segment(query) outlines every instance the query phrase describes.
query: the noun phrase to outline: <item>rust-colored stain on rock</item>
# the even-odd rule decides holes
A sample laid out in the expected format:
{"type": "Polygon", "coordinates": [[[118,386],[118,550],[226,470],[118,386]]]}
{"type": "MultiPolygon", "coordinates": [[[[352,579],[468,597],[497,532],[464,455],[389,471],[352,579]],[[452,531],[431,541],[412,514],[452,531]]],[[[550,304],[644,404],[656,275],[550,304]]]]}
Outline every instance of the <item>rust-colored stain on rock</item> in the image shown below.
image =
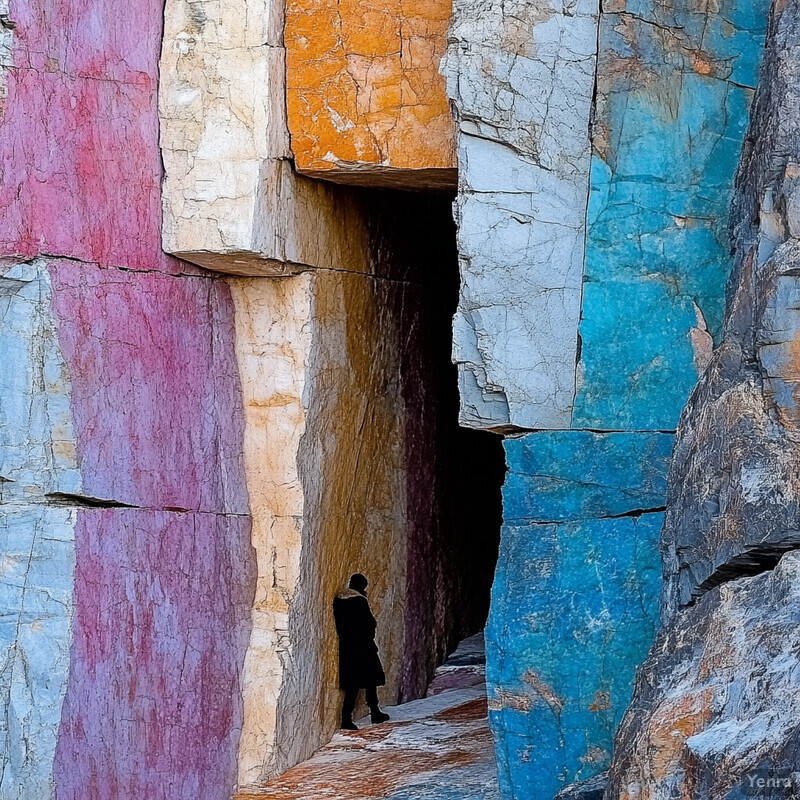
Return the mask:
{"type": "Polygon", "coordinates": [[[439,721],[452,722],[464,722],[477,721],[487,717],[488,711],[486,698],[484,697],[460,705],[445,709],[434,714],[434,719],[439,721]]]}
{"type": "Polygon", "coordinates": [[[448,785],[458,785],[458,770],[465,768],[484,770],[489,788],[494,788],[493,744],[487,718],[486,699],[476,688],[445,693],[447,698],[441,696],[416,703],[423,713],[413,719],[394,721],[375,726],[367,726],[356,732],[342,732],[310,759],[260,787],[251,787],[237,794],[234,800],[350,800],[354,798],[387,798],[422,781],[440,779],[448,785]]]}
{"type": "Polygon", "coordinates": [[[654,750],[653,771],[655,780],[662,781],[675,769],[675,765],[686,755],[685,743],[688,738],[702,730],[712,717],[711,706],[714,694],[713,689],[705,688],[695,694],[681,696],[665,702],[655,712],[650,723],[650,735],[654,750]]]}
{"type": "Polygon", "coordinates": [[[296,168],[302,173],[344,182],[378,186],[450,188],[455,186],[455,134],[443,77],[439,75],[439,63],[444,52],[452,0],[338,0],[288,0],[285,33],[287,53],[287,109],[296,168]]]}

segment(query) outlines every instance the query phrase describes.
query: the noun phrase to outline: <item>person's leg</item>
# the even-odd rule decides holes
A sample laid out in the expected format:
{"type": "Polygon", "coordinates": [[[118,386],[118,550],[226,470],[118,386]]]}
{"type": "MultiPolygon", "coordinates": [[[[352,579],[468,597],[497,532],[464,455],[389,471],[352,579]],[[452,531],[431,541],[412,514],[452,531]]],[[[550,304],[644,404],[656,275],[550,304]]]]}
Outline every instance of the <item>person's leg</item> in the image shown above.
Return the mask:
{"type": "Polygon", "coordinates": [[[346,688],[345,692],[342,710],[341,729],[350,730],[359,730],[354,723],[352,717],[357,700],[359,688],[346,688]]]}
{"type": "Polygon", "coordinates": [[[366,700],[371,712],[371,722],[374,724],[378,724],[389,720],[390,719],[389,715],[381,711],[377,695],[377,688],[373,686],[365,689],[366,700]]]}

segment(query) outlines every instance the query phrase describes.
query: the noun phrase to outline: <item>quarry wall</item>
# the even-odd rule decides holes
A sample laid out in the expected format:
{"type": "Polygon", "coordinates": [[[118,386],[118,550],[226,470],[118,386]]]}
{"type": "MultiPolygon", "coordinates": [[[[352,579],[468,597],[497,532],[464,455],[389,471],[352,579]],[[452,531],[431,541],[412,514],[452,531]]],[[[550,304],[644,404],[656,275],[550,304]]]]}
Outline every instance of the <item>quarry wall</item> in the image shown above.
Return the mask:
{"type": "Polygon", "coordinates": [[[352,571],[367,572],[387,676],[383,702],[414,699],[457,640],[487,624],[487,681],[501,792],[509,800],[551,800],[562,787],[611,769],[607,800],[662,797],[677,786],[689,797],[723,797],[759,759],[794,764],[798,737],[752,687],[755,675],[769,675],[769,689],[792,694],[796,530],[794,364],[797,2],[775,3],[755,105],[769,10],[768,0],[530,0],[364,5],[270,0],[10,1],[0,4],[0,544],[0,798],[227,798],[307,758],[337,727],[336,638],[329,601],[352,571]],[[474,565],[495,563],[500,483],[504,518],[489,611],[487,576],[474,565]],[[769,653],[747,644],[759,630],[769,653]]]}
{"type": "Polygon", "coordinates": [[[659,536],[666,504],[666,476],[677,422],[684,402],[720,340],[730,245],[728,227],[734,177],[760,61],[769,5],[734,1],[710,5],[689,2],[515,3],[455,4],[448,50],[442,65],[458,125],[459,189],[455,203],[462,285],[454,327],[454,360],[458,363],[462,424],[504,433],[509,472],[504,487],[504,526],[487,636],[490,719],[496,738],[501,789],[506,797],[550,799],[563,785],[601,773],[610,764],[614,734],[629,700],[635,668],[647,652],[658,623],[660,576],[659,536]]]}
{"type": "MultiPolygon", "coordinates": [[[[463,518],[441,505],[440,495],[461,506],[456,464],[432,459],[442,440],[460,447],[455,414],[455,382],[448,379],[448,346],[431,345],[439,301],[455,306],[455,291],[428,279],[440,262],[456,263],[451,241],[424,232],[453,227],[446,200],[423,203],[363,196],[295,176],[284,150],[266,150],[254,128],[256,173],[237,171],[242,152],[213,151],[236,138],[215,119],[198,135],[180,103],[198,96],[190,81],[212,78],[211,59],[198,69],[182,33],[162,41],[176,25],[160,3],[106,3],[90,8],[66,2],[9,6],[10,63],[4,65],[2,228],[2,528],[3,532],[2,683],[3,797],[222,797],[304,758],[328,739],[338,723],[338,694],[331,598],[354,570],[368,571],[388,675],[385,702],[419,695],[449,648],[478,625],[456,535],[463,518]],[[235,172],[250,212],[223,187],[217,197],[206,171],[228,181],[235,172]],[[194,153],[191,169],[166,144],[196,142],[203,138],[207,160],[194,153]],[[242,277],[226,277],[164,253],[164,242],[175,251],[242,277]],[[272,206],[252,199],[264,176],[276,176],[272,206]],[[175,122],[159,109],[159,60],[164,92],[174,91],[175,122]],[[384,222],[404,214],[419,233],[413,242],[384,222]]],[[[198,6],[180,6],[199,48],[212,21],[197,22],[198,6]]],[[[212,118],[221,108],[216,83],[200,97],[212,118]]],[[[235,98],[254,101],[245,87],[235,98]]]]}

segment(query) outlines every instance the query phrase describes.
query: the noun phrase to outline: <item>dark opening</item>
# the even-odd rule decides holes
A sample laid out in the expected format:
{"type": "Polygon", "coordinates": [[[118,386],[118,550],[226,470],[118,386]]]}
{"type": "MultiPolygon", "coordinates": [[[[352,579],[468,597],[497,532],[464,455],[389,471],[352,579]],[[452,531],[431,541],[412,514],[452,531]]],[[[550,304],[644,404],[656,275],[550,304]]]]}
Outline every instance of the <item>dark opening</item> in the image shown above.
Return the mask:
{"type": "Polygon", "coordinates": [[[452,363],[452,324],[458,301],[460,280],[455,226],[452,216],[452,197],[388,191],[373,193],[373,241],[375,264],[390,266],[391,279],[402,283],[403,392],[409,419],[414,421],[407,435],[409,529],[405,653],[399,703],[423,696],[435,670],[463,639],[481,631],[486,622],[498,553],[502,512],[501,489],[506,469],[501,436],[493,433],[462,428],[458,423],[459,404],[457,367],[452,363]]]}

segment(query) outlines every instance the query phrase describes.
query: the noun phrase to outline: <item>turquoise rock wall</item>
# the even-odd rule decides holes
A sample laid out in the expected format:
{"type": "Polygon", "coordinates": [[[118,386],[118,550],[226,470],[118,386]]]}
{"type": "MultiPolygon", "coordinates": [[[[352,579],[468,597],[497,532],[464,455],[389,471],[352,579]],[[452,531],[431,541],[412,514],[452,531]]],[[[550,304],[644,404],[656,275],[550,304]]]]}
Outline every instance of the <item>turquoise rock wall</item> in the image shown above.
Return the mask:
{"type": "Polygon", "coordinates": [[[685,401],[709,355],[706,331],[719,338],[730,246],[727,231],[732,186],[763,43],[768,3],[725,0],[718,14],[690,12],[691,3],[629,2],[624,13],[605,13],[600,19],[597,87],[580,335],[582,343],[572,428],[673,430],[685,401]],[[668,4],[684,10],[666,11],[668,4]]]}
{"type": "Polygon", "coordinates": [[[504,524],[487,637],[490,720],[495,736],[502,795],[512,800],[551,800],[564,785],[598,774],[609,766],[614,734],[631,696],[635,668],[645,658],[654,634],[662,570],[658,548],[668,462],[679,415],[720,334],[729,261],[728,210],[765,32],[768,1],[721,0],[715,7],[689,0],[668,2],[612,0],[599,16],[596,86],[575,395],[569,430],[525,432],[505,442],[509,470],[504,490],[504,524]]]}
{"type": "Polygon", "coordinates": [[[633,666],[645,658],[657,624],[657,603],[661,571],[658,544],[672,436],[668,434],[632,433],[597,434],[577,431],[533,434],[505,441],[509,472],[504,494],[504,525],[487,636],[487,676],[490,689],[490,721],[496,736],[501,789],[506,797],[552,798],[566,783],[593,776],[609,766],[613,734],[630,698],[633,666]]]}

